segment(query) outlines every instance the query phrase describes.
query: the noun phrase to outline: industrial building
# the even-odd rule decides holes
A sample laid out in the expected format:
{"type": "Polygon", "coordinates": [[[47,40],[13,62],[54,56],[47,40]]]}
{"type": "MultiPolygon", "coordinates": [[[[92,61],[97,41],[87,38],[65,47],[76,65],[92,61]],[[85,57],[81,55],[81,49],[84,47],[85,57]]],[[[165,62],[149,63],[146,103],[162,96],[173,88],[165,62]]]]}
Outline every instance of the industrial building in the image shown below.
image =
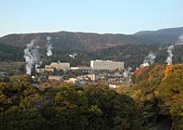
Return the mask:
{"type": "Polygon", "coordinates": [[[124,68],[124,62],[115,61],[105,60],[91,60],[90,63],[90,67],[94,70],[110,70],[110,71],[118,69],[119,70],[123,70],[124,68]]]}

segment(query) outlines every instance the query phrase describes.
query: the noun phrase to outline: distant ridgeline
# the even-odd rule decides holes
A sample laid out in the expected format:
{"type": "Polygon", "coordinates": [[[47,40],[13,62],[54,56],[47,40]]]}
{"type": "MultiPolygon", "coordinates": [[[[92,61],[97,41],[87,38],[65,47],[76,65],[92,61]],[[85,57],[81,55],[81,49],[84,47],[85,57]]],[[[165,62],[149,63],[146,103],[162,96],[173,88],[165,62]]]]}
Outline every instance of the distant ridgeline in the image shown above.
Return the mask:
{"type": "Polygon", "coordinates": [[[183,27],[178,28],[164,29],[156,31],[145,31],[136,33],[132,35],[116,34],[107,34],[85,33],[59,32],[53,33],[43,33],[21,34],[13,34],[4,36],[0,38],[0,61],[24,61],[23,55],[25,49],[27,45],[31,40],[35,39],[35,45],[39,47],[38,51],[40,52],[40,57],[42,61],[47,62],[55,61],[59,60],[65,62],[69,62],[73,65],[84,64],[89,64],[89,61],[95,59],[111,60],[124,61],[126,66],[131,66],[133,69],[140,65],[145,57],[151,52],[155,53],[156,57],[155,63],[159,63],[164,64],[167,56],[167,46],[175,44],[180,46],[175,46],[175,50],[173,59],[174,63],[179,63],[183,61],[183,48],[182,43],[183,39],[182,37],[183,31],[183,27]],[[45,54],[48,48],[47,49],[48,41],[48,37],[51,44],[52,53],[54,53],[48,58],[45,54]],[[73,59],[71,54],[77,54],[77,56],[73,59]]]}

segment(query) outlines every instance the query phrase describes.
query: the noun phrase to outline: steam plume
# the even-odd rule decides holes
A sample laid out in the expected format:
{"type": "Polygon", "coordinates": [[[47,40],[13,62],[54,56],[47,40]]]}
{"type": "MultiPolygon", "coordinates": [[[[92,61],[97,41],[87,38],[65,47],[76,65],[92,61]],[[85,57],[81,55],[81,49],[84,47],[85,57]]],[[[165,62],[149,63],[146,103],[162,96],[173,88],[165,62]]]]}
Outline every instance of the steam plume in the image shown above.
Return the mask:
{"type": "Polygon", "coordinates": [[[133,80],[131,80],[132,71],[131,73],[132,68],[131,67],[127,67],[129,68],[125,69],[124,73],[123,71],[123,75],[124,79],[123,82],[129,83],[133,80]]]}
{"type": "Polygon", "coordinates": [[[183,42],[183,33],[180,37],[179,35],[179,38],[178,38],[181,43],[183,42]]]}
{"type": "Polygon", "coordinates": [[[178,40],[176,44],[174,45],[183,45],[183,33],[182,35],[178,37],[178,40]]]}
{"type": "Polygon", "coordinates": [[[69,54],[69,58],[70,56],[72,59],[76,59],[75,58],[77,55],[77,53],[73,53],[75,54],[69,54]]]}
{"type": "Polygon", "coordinates": [[[25,65],[26,70],[26,74],[31,75],[31,70],[35,64],[37,64],[39,60],[39,56],[38,49],[39,47],[34,45],[35,40],[33,40],[29,43],[31,44],[27,44],[27,47],[24,51],[24,56],[26,63],[26,67],[25,65]]]}
{"type": "Polygon", "coordinates": [[[124,78],[130,78],[131,74],[131,72],[130,72],[132,69],[133,68],[129,67],[126,69],[125,70],[123,73],[124,78]]]}
{"type": "Polygon", "coordinates": [[[141,67],[146,67],[152,65],[154,62],[156,57],[154,53],[152,52],[150,52],[148,56],[147,56],[143,62],[144,63],[139,66],[141,67]]]}
{"type": "Polygon", "coordinates": [[[172,63],[173,53],[174,45],[170,45],[172,46],[169,46],[167,52],[168,52],[168,56],[166,60],[167,65],[171,65],[172,63]]]}
{"type": "Polygon", "coordinates": [[[51,41],[51,36],[48,36],[47,39],[46,48],[47,46],[47,56],[51,56],[52,55],[52,51],[53,47],[51,41]]]}

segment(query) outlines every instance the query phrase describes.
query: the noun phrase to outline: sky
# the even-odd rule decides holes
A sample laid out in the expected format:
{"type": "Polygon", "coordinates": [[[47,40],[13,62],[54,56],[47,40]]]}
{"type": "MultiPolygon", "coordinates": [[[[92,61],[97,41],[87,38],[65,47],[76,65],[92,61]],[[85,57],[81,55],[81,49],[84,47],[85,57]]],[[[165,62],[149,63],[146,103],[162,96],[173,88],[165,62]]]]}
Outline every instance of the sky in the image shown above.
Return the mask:
{"type": "Polygon", "coordinates": [[[132,34],[139,31],[148,30],[156,30],[164,28],[183,27],[183,0],[0,0],[0,37],[9,34],[18,33],[56,32],[61,31],[82,32],[105,33],[113,33],[132,34]]]}

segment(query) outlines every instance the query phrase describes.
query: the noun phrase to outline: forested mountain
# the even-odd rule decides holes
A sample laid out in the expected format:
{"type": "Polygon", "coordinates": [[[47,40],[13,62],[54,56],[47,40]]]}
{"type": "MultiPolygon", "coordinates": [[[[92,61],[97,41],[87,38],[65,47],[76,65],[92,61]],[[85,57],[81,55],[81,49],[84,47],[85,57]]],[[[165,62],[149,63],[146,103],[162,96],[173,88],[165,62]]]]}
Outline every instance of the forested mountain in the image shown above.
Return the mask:
{"type": "Polygon", "coordinates": [[[14,46],[12,45],[4,44],[0,43],[0,61],[20,61],[24,58],[22,56],[23,54],[23,48],[14,46]]]}
{"type": "Polygon", "coordinates": [[[182,35],[183,35],[183,27],[178,27],[180,28],[173,28],[163,29],[155,31],[143,31],[135,33],[134,35],[141,39],[146,40],[153,42],[164,44],[174,44],[180,41],[179,37],[182,35]]]}
{"type": "Polygon", "coordinates": [[[33,39],[35,39],[37,44],[42,47],[44,47],[47,41],[46,38],[51,35],[53,45],[55,48],[64,49],[79,50],[83,50],[87,49],[88,51],[92,50],[96,50],[108,48],[118,46],[130,44],[163,44],[161,43],[167,44],[171,44],[175,43],[178,39],[179,36],[183,34],[183,27],[179,27],[181,28],[161,29],[163,30],[144,32],[140,32],[133,34],[135,35],[114,34],[107,34],[87,33],[83,33],[63,32],[47,33],[42,33],[22,34],[11,34],[0,38],[0,43],[16,46],[20,47],[20,46],[24,47],[33,39]]]}
{"type": "MultiPolygon", "coordinates": [[[[125,61],[125,66],[132,66],[133,68],[137,67],[142,63],[144,59],[150,52],[154,52],[156,56],[155,63],[165,63],[166,58],[168,54],[167,51],[167,47],[178,42],[181,42],[179,38],[183,32],[183,27],[179,27],[181,28],[164,29],[156,31],[150,32],[140,32],[133,35],[113,34],[106,34],[84,33],[61,32],[51,33],[45,33],[23,34],[11,34],[0,38],[0,57],[1,61],[24,61],[23,54],[27,44],[33,39],[35,39],[35,44],[39,46],[39,52],[41,56],[41,60],[48,62],[60,60],[60,61],[69,62],[73,65],[85,64],[89,64],[89,61],[93,59],[104,59],[125,61]],[[47,38],[49,35],[51,38],[51,42],[53,46],[53,55],[47,59],[46,54],[46,50],[47,38]],[[72,59],[68,54],[76,53],[77,55],[75,59],[72,59]]],[[[183,61],[183,46],[179,45],[180,46],[175,46],[173,61],[175,63],[179,63],[183,61]]]]}
{"type": "Polygon", "coordinates": [[[6,44],[16,46],[20,46],[24,47],[33,39],[37,40],[36,41],[36,44],[44,48],[47,41],[46,39],[49,35],[52,39],[51,42],[53,43],[53,47],[55,48],[71,50],[87,50],[89,51],[102,49],[111,47],[123,45],[128,44],[139,43],[145,43],[145,41],[141,41],[137,39],[135,39],[132,35],[114,34],[105,34],[85,33],[81,33],[63,32],[60,32],[56,33],[49,33],[21,34],[11,34],[0,38],[0,42],[6,44]]]}
{"type": "Polygon", "coordinates": [[[141,31],[134,34],[136,35],[170,35],[179,36],[183,34],[183,27],[179,27],[177,28],[172,28],[162,29],[155,31],[141,31]]]}

